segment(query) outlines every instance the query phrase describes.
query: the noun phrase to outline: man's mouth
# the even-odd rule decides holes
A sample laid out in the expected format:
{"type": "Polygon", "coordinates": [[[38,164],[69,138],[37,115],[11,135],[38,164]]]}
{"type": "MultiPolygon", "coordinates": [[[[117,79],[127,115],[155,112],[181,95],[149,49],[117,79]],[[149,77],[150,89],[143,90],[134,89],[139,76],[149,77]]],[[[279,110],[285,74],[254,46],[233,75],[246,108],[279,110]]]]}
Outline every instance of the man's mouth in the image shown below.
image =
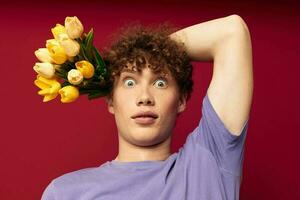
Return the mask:
{"type": "Polygon", "coordinates": [[[155,113],[151,111],[141,111],[137,113],[130,118],[133,118],[134,119],[138,117],[145,117],[158,118],[158,115],[155,113]]]}
{"type": "Polygon", "coordinates": [[[136,123],[144,125],[153,124],[156,120],[157,118],[150,116],[139,116],[141,117],[136,117],[133,119],[136,123]]]}
{"type": "Polygon", "coordinates": [[[151,111],[141,111],[137,113],[131,117],[136,123],[145,125],[154,123],[158,117],[158,116],[155,112],[151,111]]]}

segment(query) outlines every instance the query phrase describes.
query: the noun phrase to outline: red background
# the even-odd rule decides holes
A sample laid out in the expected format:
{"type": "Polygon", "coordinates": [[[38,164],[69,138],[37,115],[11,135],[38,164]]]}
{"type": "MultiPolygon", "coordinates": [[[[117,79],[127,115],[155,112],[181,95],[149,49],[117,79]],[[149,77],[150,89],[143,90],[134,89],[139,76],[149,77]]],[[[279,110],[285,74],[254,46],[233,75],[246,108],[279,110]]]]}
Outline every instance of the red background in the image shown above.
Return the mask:
{"type": "MultiPolygon", "coordinates": [[[[240,15],[246,22],[251,32],[253,51],[254,77],[254,95],[245,150],[244,173],[240,196],[242,200],[289,199],[300,199],[299,167],[300,169],[299,148],[300,131],[297,125],[299,121],[299,66],[299,34],[299,6],[290,2],[257,3],[252,1],[241,3],[237,1],[224,2],[194,3],[188,0],[182,1],[149,1],[152,3],[141,3],[141,1],[114,1],[107,3],[96,1],[53,3],[2,3],[0,10],[1,30],[1,43],[0,47],[1,63],[1,92],[0,187],[0,199],[19,200],[40,199],[43,191],[51,180],[65,173],[88,167],[96,167],[109,160],[114,159],[118,151],[117,131],[113,115],[108,112],[104,99],[88,100],[84,95],[72,104],[61,104],[59,98],[44,104],[41,96],[37,95],[38,88],[33,84],[36,74],[32,68],[37,60],[32,52],[45,45],[45,40],[52,37],[50,30],[57,23],[63,23],[66,16],[78,16],[84,25],[86,33],[93,26],[95,33],[95,45],[101,50],[107,43],[110,34],[126,23],[137,20],[144,24],[168,21],[181,28],[216,18],[234,14],[240,15]]],[[[199,63],[194,63],[194,91],[186,110],[180,117],[174,131],[172,151],[176,152],[183,144],[188,133],[194,129],[201,117],[201,103],[212,76],[212,63],[199,63]]]]}

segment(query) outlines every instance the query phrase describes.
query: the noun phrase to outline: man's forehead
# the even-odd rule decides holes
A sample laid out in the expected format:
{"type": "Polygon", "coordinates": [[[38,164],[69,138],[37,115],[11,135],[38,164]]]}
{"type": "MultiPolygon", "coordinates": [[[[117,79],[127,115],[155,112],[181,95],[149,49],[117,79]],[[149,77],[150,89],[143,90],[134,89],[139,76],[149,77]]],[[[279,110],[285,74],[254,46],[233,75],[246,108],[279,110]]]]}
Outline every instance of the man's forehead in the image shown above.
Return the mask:
{"type": "MultiPolygon", "coordinates": [[[[120,72],[120,74],[125,73],[140,74],[142,73],[142,71],[138,71],[128,68],[124,67],[120,72]]],[[[161,70],[157,72],[154,72],[151,68],[151,72],[155,75],[165,76],[169,76],[169,73],[165,70],[161,70]]]]}

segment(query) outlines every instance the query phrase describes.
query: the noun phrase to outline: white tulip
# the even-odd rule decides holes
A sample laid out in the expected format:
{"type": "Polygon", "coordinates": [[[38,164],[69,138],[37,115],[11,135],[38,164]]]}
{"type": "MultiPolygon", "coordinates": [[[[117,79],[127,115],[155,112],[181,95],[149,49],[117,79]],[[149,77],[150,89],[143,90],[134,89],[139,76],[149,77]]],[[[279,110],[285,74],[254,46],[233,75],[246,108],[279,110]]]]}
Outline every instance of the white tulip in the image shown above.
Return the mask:
{"type": "Polygon", "coordinates": [[[35,63],[35,66],[33,67],[34,71],[35,71],[43,77],[46,78],[50,79],[54,77],[55,73],[55,70],[54,66],[50,63],[35,63]]]}
{"type": "Polygon", "coordinates": [[[71,69],[68,73],[67,78],[68,76],[68,80],[71,84],[76,85],[80,84],[83,80],[83,76],[81,72],[79,70],[75,69],[71,69]]]}
{"type": "Polygon", "coordinates": [[[74,39],[78,38],[82,35],[83,31],[83,26],[79,19],[75,16],[73,17],[66,17],[65,20],[65,25],[66,31],[69,37],[69,38],[74,39]]]}
{"type": "Polygon", "coordinates": [[[44,62],[53,63],[53,61],[51,57],[47,48],[40,48],[34,52],[36,57],[40,60],[38,61],[44,62]]]}
{"type": "Polygon", "coordinates": [[[80,47],[79,43],[74,40],[69,38],[67,34],[61,34],[58,36],[58,40],[60,44],[65,50],[66,55],[69,57],[73,57],[79,54],[80,50],[80,47]]]}

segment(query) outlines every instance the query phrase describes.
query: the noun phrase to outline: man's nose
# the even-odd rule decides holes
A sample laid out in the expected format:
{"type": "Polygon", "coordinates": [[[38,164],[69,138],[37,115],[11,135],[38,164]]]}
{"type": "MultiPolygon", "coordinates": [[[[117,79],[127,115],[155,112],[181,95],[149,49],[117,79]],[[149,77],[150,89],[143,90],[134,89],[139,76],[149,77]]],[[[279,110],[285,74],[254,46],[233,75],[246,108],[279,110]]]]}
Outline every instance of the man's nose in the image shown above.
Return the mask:
{"type": "Polygon", "coordinates": [[[140,95],[137,100],[137,105],[154,105],[155,101],[154,103],[154,99],[153,97],[147,89],[143,89],[143,90],[140,94],[140,95]]]}

